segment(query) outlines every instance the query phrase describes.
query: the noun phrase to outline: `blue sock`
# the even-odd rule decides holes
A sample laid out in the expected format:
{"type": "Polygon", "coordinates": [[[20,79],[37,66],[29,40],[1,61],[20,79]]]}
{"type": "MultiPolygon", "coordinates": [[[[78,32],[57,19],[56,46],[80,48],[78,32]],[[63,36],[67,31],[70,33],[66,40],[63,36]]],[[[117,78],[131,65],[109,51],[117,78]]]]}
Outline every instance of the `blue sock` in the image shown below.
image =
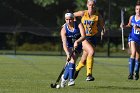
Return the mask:
{"type": "Polygon", "coordinates": [[[140,62],[137,60],[136,59],[135,66],[135,73],[139,73],[140,62]]]}
{"type": "Polygon", "coordinates": [[[129,72],[132,76],[133,75],[135,64],[135,59],[134,58],[130,58],[129,61],[129,72]]]}
{"type": "Polygon", "coordinates": [[[75,70],[75,64],[73,63],[69,63],[69,79],[73,79],[75,70]]]}
{"type": "Polygon", "coordinates": [[[69,63],[68,63],[65,68],[64,75],[64,79],[67,80],[69,75],[69,63]]]}

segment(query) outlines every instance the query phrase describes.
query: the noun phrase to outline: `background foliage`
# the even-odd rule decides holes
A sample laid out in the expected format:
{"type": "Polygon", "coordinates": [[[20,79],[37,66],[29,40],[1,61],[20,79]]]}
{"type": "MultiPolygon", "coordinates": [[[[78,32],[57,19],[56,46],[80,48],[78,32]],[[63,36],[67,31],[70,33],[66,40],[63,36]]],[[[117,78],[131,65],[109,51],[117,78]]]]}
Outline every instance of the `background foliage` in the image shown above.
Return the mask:
{"type": "MultiPolygon", "coordinates": [[[[37,48],[40,50],[60,50],[59,46],[57,46],[61,43],[60,41],[55,43],[53,42],[55,41],[48,41],[48,38],[52,38],[50,36],[56,35],[58,40],[60,35],[59,32],[61,27],[64,23],[64,14],[67,9],[72,9],[70,10],[76,11],[86,9],[86,0],[0,0],[0,9],[1,13],[0,18],[0,27],[6,27],[7,29],[11,29],[6,33],[0,33],[1,40],[0,49],[13,49],[15,45],[15,40],[18,47],[17,49],[22,50],[36,50],[37,48]],[[36,35],[27,33],[18,33],[18,32],[15,34],[16,31],[21,31],[18,29],[23,27],[33,27],[32,32],[37,28],[40,28],[47,29],[48,34],[46,39],[46,37],[40,37],[40,35],[36,35]],[[55,48],[48,48],[47,45],[54,45],[57,47],[55,48]],[[40,49],[42,48],[46,47],[49,49],[40,49]],[[53,31],[52,28],[56,28],[53,31]],[[33,42],[34,39],[37,42],[33,42]],[[28,47],[32,46],[32,48],[28,47]],[[10,28],[13,27],[13,29],[10,28]],[[48,33],[52,32],[51,33],[51,34],[48,33]]],[[[125,17],[125,25],[128,21],[129,17],[135,13],[134,11],[135,5],[137,0],[97,0],[97,8],[102,15],[105,21],[106,25],[106,30],[111,29],[110,32],[112,31],[116,31],[120,30],[120,12],[121,8],[126,8],[125,17]]],[[[112,47],[113,45],[117,48],[121,44],[116,42],[122,42],[120,41],[113,41],[111,42],[116,44],[111,44],[112,47]]],[[[0,28],[0,31],[4,32],[2,28],[0,28]]],[[[107,47],[108,44],[106,42],[105,46],[107,47]]],[[[40,30],[39,31],[41,34],[40,30]]],[[[55,39],[50,39],[53,40],[55,39]]],[[[100,50],[102,49],[97,49],[100,50]]]]}

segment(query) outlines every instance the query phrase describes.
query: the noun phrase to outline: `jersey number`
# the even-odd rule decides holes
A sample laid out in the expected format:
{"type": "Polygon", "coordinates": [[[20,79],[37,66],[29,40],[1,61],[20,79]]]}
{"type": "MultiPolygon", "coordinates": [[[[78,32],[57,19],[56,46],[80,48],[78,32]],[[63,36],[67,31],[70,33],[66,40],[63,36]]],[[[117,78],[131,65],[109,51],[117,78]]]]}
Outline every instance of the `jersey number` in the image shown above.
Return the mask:
{"type": "Polygon", "coordinates": [[[91,27],[87,27],[86,25],[86,34],[92,34],[92,28],[91,27]]]}
{"type": "Polygon", "coordinates": [[[134,30],[134,34],[140,34],[140,31],[136,30],[134,30]]]}

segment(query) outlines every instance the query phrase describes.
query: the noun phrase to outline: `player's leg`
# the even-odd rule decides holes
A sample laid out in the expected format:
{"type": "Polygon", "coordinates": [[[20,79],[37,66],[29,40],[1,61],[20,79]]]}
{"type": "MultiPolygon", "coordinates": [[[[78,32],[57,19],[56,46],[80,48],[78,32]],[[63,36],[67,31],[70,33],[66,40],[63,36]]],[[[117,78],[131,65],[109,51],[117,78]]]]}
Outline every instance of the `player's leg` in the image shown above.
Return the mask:
{"type": "Polygon", "coordinates": [[[71,62],[69,64],[69,79],[68,86],[71,86],[75,84],[74,80],[73,76],[74,78],[75,67],[75,63],[71,62]]]}
{"type": "Polygon", "coordinates": [[[92,75],[93,66],[94,60],[93,61],[94,50],[93,46],[87,41],[84,41],[85,45],[84,43],[83,50],[87,52],[87,53],[86,57],[87,55],[86,62],[87,76],[86,80],[89,81],[93,81],[94,79],[94,77],[92,75]]]}
{"type": "Polygon", "coordinates": [[[87,79],[85,80],[90,81],[94,81],[94,76],[93,78],[92,73],[94,62],[94,56],[96,44],[97,38],[96,40],[96,36],[91,36],[93,37],[87,37],[87,39],[89,43],[89,45],[88,43],[86,47],[88,47],[86,49],[88,50],[86,50],[88,53],[86,64],[87,68],[87,79]]]}
{"type": "MultiPolygon", "coordinates": [[[[73,56],[72,56],[70,61],[66,64],[64,73],[61,78],[61,87],[65,87],[66,85],[67,80],[69,77],[71,73],[70,74],[70,69],[69,68],[73,65],[75,65],[73,61],[73,57],[72,59],[73,56]],[[72,63],[71,64],[71,62],[72,62],[72,63]]],[[[73,48],[69,48],[69,52],[72,53],[72,49],[73,48]]],[[[74,54],[72,54],[72,55],[73,55],[74,54]]]]}
{"type": "MultiPolygon", "coordinates": [[[[92,77],[93,66],[94,60],[92,54],[94,52],[90,51],[88,51],[88,54],[86,62],[87,76],[86,80],[89,81],[93,81],[94,79],[93,75],[92,77]]],[[[92,50],[92,48],[90,49],[92,50]]]]}
{"type": "Polygon", "coordinates": [[[135,59],[136,49],[135,42],[133,41],[129,42],[131,43],[131,49],[130,47],[131,51],[130,49],[131,53],[129,60],[129,74],[128,79],[133,79],[134,70],[135,64],[135,59]]]}
{"type": "Polygon", "coordinates": [[[135,67],[135,80],[138,80],[139,78],[139,74],[140,62],[140,50],[139,45],[136,45],[136,54],[135,67]]]}
{"type": "MultiPolygon", "coordinates": [[[[75,64],[77,59],[79,55],[78,53],[79,52],[75,52],[72,57],[69,63],[69,79],[68,86],[71,86],[75,85],[74,77],[75,69],[75,64]]],[[[79,50],[77,47],[77,51],[79,50]]]]}
{"type": "Polygon", "coordinates": [[[86,63],[87,53],[84,49],[83,52],[83,53],[80,61],[76,67],[75,76],[74,74],[74,79],[76,79],[78,75],[80,70],[84,67],[86,63]]]}
{"type": "Polygon", "coordinates": [[[65,67],[65,69],[64,73],[61,78],[61,84],[60,84],[62,88],[66,86],[67,81],[69,74],[69,63],[67,63],[65,67]]]}
{"type": "Polygon", "coordinates": [[[131,43],[132,39],[130,34],[128,37],[128,54],[132,55],[131,54],[131,43]]]}

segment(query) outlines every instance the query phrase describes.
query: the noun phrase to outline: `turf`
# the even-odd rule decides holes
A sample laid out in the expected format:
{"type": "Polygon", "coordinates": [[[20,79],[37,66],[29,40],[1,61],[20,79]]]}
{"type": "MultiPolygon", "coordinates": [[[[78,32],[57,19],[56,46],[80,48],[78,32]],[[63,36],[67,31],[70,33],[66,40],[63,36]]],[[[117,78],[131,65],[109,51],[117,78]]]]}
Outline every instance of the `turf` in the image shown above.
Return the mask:
{"type": "Polygon", "coordinates": [[[65,57],[57,56],[26,56],[21,55],[23,56],[16,55],[18,56],[8,55],[0,55],[0,93],[139,93],[140,91],[140,80],[134,81],[136,80],[129,80],[127,79],[128,73],[128,58],[95,58],[95,61],[93,73],[95,80],[96,81],[90,82],[85,81],[86,75],[86,71],[84,67],[79,74],[78,78],[75,80],[76,85],[71,87],[66,86],[65,88],[58,89],[54,89],[50,88],[50,84],[55,81],[65,63],[65,57]]]}

